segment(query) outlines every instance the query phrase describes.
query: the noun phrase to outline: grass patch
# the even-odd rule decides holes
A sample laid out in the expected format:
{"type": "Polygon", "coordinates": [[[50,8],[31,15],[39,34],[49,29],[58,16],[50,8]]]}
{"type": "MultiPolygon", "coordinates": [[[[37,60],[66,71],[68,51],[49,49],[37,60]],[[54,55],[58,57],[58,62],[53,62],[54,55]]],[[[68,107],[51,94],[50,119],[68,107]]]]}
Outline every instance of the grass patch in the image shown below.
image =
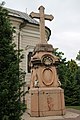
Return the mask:
{"type": "Polygon", "coordinates": [[[70,108],[78,110],[80,110],[80,106],[66,106],[66,108],[70,108]]]}

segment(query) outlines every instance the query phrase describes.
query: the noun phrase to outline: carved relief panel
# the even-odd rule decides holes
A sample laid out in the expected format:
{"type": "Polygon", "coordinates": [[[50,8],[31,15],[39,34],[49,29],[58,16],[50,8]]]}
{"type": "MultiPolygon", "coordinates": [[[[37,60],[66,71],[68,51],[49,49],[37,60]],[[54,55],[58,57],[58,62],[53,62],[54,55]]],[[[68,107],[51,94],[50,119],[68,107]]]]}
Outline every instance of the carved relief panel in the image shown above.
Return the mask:
{"type": "Polygon", "coordinates": [[[56,87],[60,86],[58,78],[56,69],[56,65],[58,61],[58,58],[53,55],[52,53],[48,52],[36,52],[36,53],[31,59],[31,87],[49,87],[53,86],[56,87]]]}

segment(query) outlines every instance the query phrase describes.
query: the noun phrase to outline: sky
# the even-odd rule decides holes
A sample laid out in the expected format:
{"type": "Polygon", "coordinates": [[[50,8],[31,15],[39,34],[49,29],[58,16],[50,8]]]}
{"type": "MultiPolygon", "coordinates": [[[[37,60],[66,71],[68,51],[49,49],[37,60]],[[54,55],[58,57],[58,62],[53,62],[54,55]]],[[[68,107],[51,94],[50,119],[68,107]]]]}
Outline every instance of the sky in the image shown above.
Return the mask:
{"type": "MultiPolygon", "coordinates": [[[[41,5],[45,7],[45,13],[48,14],[52,14],[54,16],[54,20],[50,22],[51,21],[47,21],[46,20],[45,25],[50,28],[51,32],[51,34],[50,38],[49,43],[53,45],[54,48],[59,48],[59,51],[63,52],[65,58],[66,56],[67,60],[73,59],[75,60],[79,50],[80,50],[80,0],[4,0],[6,4],[5,3],[5,7],[6,7],[17,10],[24,12],[27,12],[29,15],[32,11],[37,12],[39,12],[38,9],[41,5]]],[[[1,3],[2,0],[0,0],[1,3]]]]}

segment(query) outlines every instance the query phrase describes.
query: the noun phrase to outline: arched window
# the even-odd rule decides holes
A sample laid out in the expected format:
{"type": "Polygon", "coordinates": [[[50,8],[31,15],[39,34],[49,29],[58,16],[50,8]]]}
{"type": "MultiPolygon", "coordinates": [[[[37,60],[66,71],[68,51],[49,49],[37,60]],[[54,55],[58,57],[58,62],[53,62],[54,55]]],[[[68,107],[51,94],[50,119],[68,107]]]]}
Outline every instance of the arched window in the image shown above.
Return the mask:
{"type": "Polygon", "coordinates": [[[29,52],[27,58],[27,69],[28,73],[32,72],[30,70],[30,61],[32,56],[32,52],[29,52]]]}

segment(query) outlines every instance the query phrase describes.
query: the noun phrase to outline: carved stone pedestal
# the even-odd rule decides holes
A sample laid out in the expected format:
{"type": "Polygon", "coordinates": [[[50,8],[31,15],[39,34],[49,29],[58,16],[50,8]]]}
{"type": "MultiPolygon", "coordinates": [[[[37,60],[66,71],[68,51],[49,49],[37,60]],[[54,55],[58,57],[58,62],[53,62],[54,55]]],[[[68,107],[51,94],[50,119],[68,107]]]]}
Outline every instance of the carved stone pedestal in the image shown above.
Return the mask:
{"type": "Polygon", "coordinates": [[[59,86],[58,88],[34,88],[30,89],[30,92],[27,103],[28,107],[27,105],[27,112],[32,116],[39,116],[37,117],[44,116],[50,116],[63,115],[65,114],[65,110],[64,97],[64,93],[63,88],[62,90],[59,86]]]}
{"type": "Polygon", "coordinates": [[[53,49],[52,45],[46,44],[39,44],[35,46],[33,57],[31,59],[31,82],[30,86],[29,95],[27,101],[27,112],[32,116],[49,116],[60,115],[64,115],[65,113],[64,94],[64,91],[60,87],[61,84],[58,78],[57,72],[56,69],[57,63],[59,59],[54,55],[52,54],[53,50],[53,49]]]}

